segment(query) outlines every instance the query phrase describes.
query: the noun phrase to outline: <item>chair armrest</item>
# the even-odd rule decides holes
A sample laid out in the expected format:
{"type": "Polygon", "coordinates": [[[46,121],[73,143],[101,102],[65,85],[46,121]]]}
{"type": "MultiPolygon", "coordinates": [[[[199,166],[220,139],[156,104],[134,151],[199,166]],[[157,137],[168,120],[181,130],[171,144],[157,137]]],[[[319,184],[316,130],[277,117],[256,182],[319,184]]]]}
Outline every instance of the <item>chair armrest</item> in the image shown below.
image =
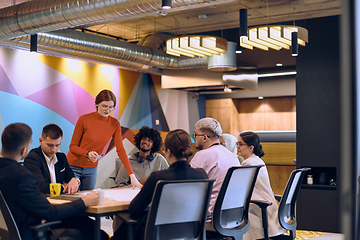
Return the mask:
{"type": "Polygon", "coordinates": [[[271,204],[273,203],[264,201],[256,200],[251,200],[250,202],[255,204],[260,207],[261,211],[262,219],[263,230],[264,235],[264,239],[270,239],[269,236],[268,228],[269,228],[268,220],[268,216],[267,207],[273,205],[271,204]]]}
{"type": "Polygon", "coordinates": [[[273,203],[259,200],[251,200],[250,202],[255,204],[261,208],[261,209],[266,208],[269,206],[273,205],[271,204],[273,203]]]}
{"type": "Polygon", "coordinates": [[[35,233],[35,234],[38,239],[46,239],[46,233],[47,229],[54,225],[60,224],[62,222],[60,221],[50,221],[52,222],[47,222],[40,224],[32,226],[29,226],[30,229],[36,232],[35,233]]]}
{"type": "Polygon", "coordinates": [[[275,199],[279,202],[281,201],[282,195],[274,195],[275,199]]]}
{"type": "Polygon", "coordinates": [[[117,216],[127,224],[132,225],[137,224],[138,222],[138,220],[131,218],[130,213],[124,212],[122,212],[115,215],[117,216]]]}
{"type": "Polygon", "coordinates": [[[126,225],[127,229],[127,239],[129,240],[133,240],[134,238],[134,229],[135,225],[140,221],[135,219],[131,218],[130,213],[126,212],[121,212],[117,214],[115,215],[122,220],[123,220],[126,225]]]}

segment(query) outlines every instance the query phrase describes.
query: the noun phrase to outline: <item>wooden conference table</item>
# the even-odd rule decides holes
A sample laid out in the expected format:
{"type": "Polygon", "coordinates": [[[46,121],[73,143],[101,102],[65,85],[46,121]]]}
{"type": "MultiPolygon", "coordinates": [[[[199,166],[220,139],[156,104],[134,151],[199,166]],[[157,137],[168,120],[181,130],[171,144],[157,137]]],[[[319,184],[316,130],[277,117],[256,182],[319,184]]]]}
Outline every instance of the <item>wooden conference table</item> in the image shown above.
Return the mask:
{"type": "MultiPolygon", "coordinates": [[[[101,217],[115,214],[122,211],[127,210],[131,201],[136,195],[140,190],[138,189],[133,190],[132,188],[114,188],[112,189],[105,189],[105,203],[100,205],[87,207],[85,211],[85,215],[95,217],[95,240],[101,240],[101,217]]],[[[65,203],[72,200],[86,195],[90,191],[83,191],[85,192],[80,192],[73,195],[61,195],[55,198],[49,198],[50,203],[54,204],[58,204],[65,203]]]]}

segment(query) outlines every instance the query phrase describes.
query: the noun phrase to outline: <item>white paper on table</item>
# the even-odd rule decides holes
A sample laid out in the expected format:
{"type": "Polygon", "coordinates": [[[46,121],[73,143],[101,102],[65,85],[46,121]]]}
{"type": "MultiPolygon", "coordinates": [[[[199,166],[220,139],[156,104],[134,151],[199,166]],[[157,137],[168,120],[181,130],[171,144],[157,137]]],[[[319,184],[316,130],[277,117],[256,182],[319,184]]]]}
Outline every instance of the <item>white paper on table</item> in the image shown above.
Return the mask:
{"type": "MultiPolygon", "coordinates": [[[[115,188],[113,189],[104,189],[105,191],[105,198],[118,201],[130,201],[137,195],[140,190],[139,188],[131,189],[133,188],[115,188]]],[[[78,195],[85,195],[91,192],[92,191],[84,191],[76,193],[78,195]]]]}
{"type": "Polygon", "coordinates": [[[105,197],[108,199],[119,201],[130,201],[137,195],[140,190],[141,189],[135,188],[137,189],[127,188],[120,188],[118,189],[107,189],[105,192],[105,197]]]}

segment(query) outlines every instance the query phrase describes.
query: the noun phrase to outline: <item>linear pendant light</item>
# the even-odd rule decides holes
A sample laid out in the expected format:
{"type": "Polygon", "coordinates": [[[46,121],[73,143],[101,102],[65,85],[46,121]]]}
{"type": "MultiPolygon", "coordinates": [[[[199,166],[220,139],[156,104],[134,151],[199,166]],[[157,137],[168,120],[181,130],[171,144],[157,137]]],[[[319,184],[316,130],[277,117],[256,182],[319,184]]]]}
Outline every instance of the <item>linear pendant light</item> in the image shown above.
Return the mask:
{"type": "Polygon", "coordinates": [[[166,41],[166,53],[171,55],[178,56],[182,56],[192,57],[199,56],[197,57],[213,56],[214,54],[219,55],[222,53],[226,53],[227,49],[227,40],[223,38],[211,36],[181,36],[179,37],[171,38],[166,41]]]}
{"type": "Polygon", "coordinates": [[[294,36],[294,41],[300,45],[305,46],[308,41],[308,31],[304,28],[295,26],[277,25],[270,26],[264,26],[256,27],[248,29],[248,38],[240,37],[240,46],[251,50],[255,47],[264,50],[268,51],[270,48],[276,50],[285,49],[289,50],[292,45],[292,40],[294,36]],[[293,33],[296,32],[296,38],[293,33]]]}

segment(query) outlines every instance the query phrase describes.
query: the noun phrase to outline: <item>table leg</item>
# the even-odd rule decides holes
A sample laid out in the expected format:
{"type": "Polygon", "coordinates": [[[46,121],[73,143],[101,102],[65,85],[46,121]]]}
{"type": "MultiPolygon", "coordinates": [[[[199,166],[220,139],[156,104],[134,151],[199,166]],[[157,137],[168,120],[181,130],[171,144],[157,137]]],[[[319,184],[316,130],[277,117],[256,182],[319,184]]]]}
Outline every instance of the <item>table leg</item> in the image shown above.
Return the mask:
{"type": "Polygon", "coordinates": [[[95,240],[101,240],[101,216],[95,216],[95,240]]]}

